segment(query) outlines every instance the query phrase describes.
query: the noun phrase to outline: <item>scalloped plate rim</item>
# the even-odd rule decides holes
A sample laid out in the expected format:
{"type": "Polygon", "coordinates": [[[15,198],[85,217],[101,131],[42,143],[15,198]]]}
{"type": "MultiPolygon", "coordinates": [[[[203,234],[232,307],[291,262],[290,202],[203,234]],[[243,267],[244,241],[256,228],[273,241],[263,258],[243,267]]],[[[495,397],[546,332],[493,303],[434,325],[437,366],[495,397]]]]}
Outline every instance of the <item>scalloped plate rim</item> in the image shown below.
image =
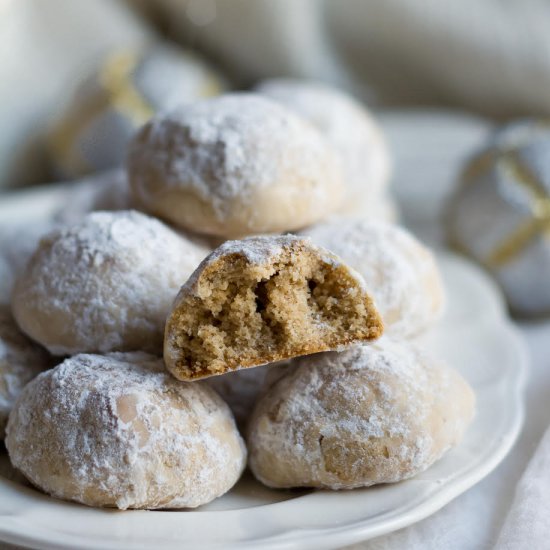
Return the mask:
{"type": "MultiPolygon", "coordinates": [[[[223,544],[223,548],[243,548],[247,547],[276,549],[295,548],[299,543],[301,548],[331,548],[365,540],[391,532],[426,518],[488,475],[506,456],[519,434],[524,418],[524,391],[528,362],[526,347],[517,330],[507,317],[503,300],[497,288],[481,270],[462,258],[445,252],[443,256],[469,270],[479,280],[484,279],[485,291],[497,308],[492,324],[493,329],[505,332],[510,338],[510,345],[516,356],[515,371],[508,369],[508,389],[512,388],[507,403],[509,413],[508,430],[500,436],[491,452],[473,464],[466,472],[446,480],[433,494],[421,497],[421,502],[411,501],[409,505],[384,514],[381,520],[372,524],[372,518],[355,520],[337,527],[303,529],[291,528],[280,534],[268,534],[250,539],[223,544]]],[[[30,525],[19,525],[17,518],[24,520],[26,515],[2,511],[2,497],[0,493],[0,540],[10,543],[43,548],[121,549],[143,547],[134,540],[115,540],[87,538],[84,542],[75,535],[57,530],[42,536],[30,534],[30,525]]],[[[0,214],[8,212],[8,219],[15,220],[19,212],[22,217],[42,212],[40,202],[45,206],[42,210],[45,217],[50,216],[54,205],[59,200],[67,186],[63,184],[49,189],[42,188],[4,195],[4,199],[0,204],[0,214]]],[[[165,548],[182,547],[182,542],[155,540],[156,546],[165,548]]],[[[0,489],[9,487],[17,491],[17,484],[0,477],[0,489]]],[[[262,506],[266,509],[278,509],[289,500],[262,506]]],[[[221,548],[222,544],[205,542],[209,548],[221,548]]],[[[81,514],[85,517],[88,510],[83,506],[81,514]]],[[[217,517],[223,516],[224,511],[216,511],[217,517]]],[[[312,493],[322,499],[323,492],[312,493]]],[[[148,540],[142,543],[149,545],[153,542],[148,540]]]]}

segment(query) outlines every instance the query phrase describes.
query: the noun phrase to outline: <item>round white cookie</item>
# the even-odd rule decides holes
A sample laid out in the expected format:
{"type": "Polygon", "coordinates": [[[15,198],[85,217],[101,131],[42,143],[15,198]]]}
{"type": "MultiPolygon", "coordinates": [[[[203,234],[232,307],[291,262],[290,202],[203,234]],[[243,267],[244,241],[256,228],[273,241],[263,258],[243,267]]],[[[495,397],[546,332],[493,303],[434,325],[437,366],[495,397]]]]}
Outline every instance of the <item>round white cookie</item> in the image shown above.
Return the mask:
{"type": "Polygon", "coordinates": [[[158,45],[144,51],[118,50],[111,52],[103,61],[102,66],[81,84],[72,101],[51,132],[51,148],[52,160],[60,172],[67,177],[75,177],[87,173],[106,170],[122,165],[126,155],[127,144],[138,127],[145,122],[157,111],[219,94],[225,86],[223,79],[216,71],[194,53],[165,45],[158,45]]]}
{"type": "Polygon", "coordinates": [[[384,323],[386,334],[395,337],[413,337],[425,331],[436,323],[442,313],[445,301],[443,284],[440,273],[432,253],[413,236],[403,228],[393,225],[357,219],[334,219],[302,231],[303,235],[311,237],[315,243],[330,250],[362,275],[380,313],[384,323]]]}
{"type": "Polygon", "coordinates": [[[240,477],[246,463],[246,450],[228,407],[214,391],[202,384],[183,384],[172,378],[164,368],[162,361],[142,353],[99,356],[81,354],[66,360],[56,368],[39,376],[24,389],[11,414],[7,429],[6,444],[12,464],[36,486],[55,497],[79,502],[90,506],[145,509],[194,507],[207,503],[228,491],[240,477]]]}
{"type": "Polygon", "coordinates": [[[357,346],[341,353],[333,352],[309,356],[294,360],[286,375],[278,380],[259,401],[251,419],[248,432],[249,465],[256,477],[266,485],[279,488],[308,487],[348,489],[404,480],[424,471],[452,447],[459,443],[474,413],[474,396],[469,386],[458,373],[411,345],[383,339],[373,344],[357,346]]]}
{"type": "Polygon", "coordinates": [[[257,233],[281,232],[304,227],[321,219],[339,207],[343,190],[341,168],[336,154],[320,133],[308,123],[275,102],[254,94],[238,93],[200,102],[156,116],[138,132],[131,145],[128,163],[129,181],[135,197],[146,209],[184,229],[224,237],[238,237],[257,233]]]}
{"type": "Polygon", "coordinates": [[[206,254],[204,250],[180,236],[159,221],[134,211],[97,212],[87,215],[80,223],[55,230],[41,240],[39,246],[15,285],[12,306],[15,317],[22,330],[56,355],[68,355],[83,352],[133,351],[140,350],[161,354],[164,326],[167,314],[180,286],[184,283],[206,254]]]}
{"type": "Polygon", "coordinates": [[[453,245],[485,266],[495,277],[502,287],[512,310],[517,314],[530,316],[550,315],[550,283],[548,276],[550,269],[550,120],[527,119],[507,125],[495,133],[484,150],[470,160],[461,176],[457,191],[450,201],[446,219],[450,241],[453,245]]]}
{"type": "Polygon", "coordinates": [[[0,306],[0,440],[4,438],[5,428],[9,414],[17,397],[28,382],[42,371],[54,365],[52,359],[44,349],[26,337],[18,328],[7,306],[0,306]]]}
{"type": "Polygon", "coordinates": [[[295,79],[270,79],[262,82],[256,87],[256,91],[284,105],[317,127],[337,151],[341,159],[346,187],[345,198],[342,209],[347,214],[363,214],[371,209],[369,205],[379,203],[379,198],[389,182],[391,168],[389,152],[381,129],[367,109],[352,97],[341,91],[319,82],[295,79]]]}

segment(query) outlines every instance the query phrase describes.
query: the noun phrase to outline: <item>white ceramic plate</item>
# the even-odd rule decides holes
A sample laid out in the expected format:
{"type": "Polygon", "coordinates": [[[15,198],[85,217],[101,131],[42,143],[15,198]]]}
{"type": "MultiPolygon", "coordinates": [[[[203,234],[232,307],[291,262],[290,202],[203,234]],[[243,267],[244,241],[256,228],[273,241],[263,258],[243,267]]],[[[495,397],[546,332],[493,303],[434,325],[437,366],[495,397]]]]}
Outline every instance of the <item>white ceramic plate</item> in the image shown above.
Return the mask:
{"type": "MultiPolygon", "coordinates": [[[[265,488],[247,476],[227,495],[204,507],[191,511],[119,511],[94,509],[50,498],[23,484],[10,468],[6,454],[0,456],[0,541],[40,548],[133,549],[199,548],[204,549],[241,549],[334,548],[378,536],[411,524],[433,513],[491,472],[505,456],[517,437],[523,418],[522,394],[527,360],[523,343],[506,316],[502,299],[493,284],[479,269],[458,257],[443,253],[439,257],[449,297],[447,312],[440,327],[423,338],[424,343],[460,371],[474,388],[477,398],[477,414],[462,443],[426,472],[407,482],[351,491],[274,491],[265,488]]],[[[0,199],[0,221],[18,222],[28,219],[36,220],[49,215],[59,197],[59,189],[0,199]]]]}

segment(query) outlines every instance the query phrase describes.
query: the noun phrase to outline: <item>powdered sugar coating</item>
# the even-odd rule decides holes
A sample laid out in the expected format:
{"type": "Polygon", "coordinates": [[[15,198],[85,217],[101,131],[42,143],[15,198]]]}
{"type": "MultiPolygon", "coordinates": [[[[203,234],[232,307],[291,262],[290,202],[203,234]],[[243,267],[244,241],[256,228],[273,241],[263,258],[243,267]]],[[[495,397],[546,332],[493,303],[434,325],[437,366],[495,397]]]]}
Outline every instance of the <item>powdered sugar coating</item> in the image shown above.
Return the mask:
{"type": "Polygon", "coordinates": [[[280,231],[304,226],[317,220],[337,208],[341,197],[342,187],[340,168],[336,155],[316,129],[274,102],[253,94],[235,93],[199,102],[157,115],[137,134],[130,150],[128,165],[130,181],[135,197],[152,211],[187,229],[223,236],[240,236],[253,233],[280,231]],[[187,204],[192,199],[193,208],[187,204]]]}
{"type": "MultiPolygon", "coordinates": [[[[320,246],[315,245],[310,238],[287,234],[285,235],[260,235],[237,240],[225,241],[204,259],[180,290],[174,304],[179,301],[180,297],[190,292],[195,293],[197,289],[197,283],[201,275],[207,267],[217,262],[221,257],[234,255],[245,258],[248,264],[260,266],[267,266],[276,262],[281,255],[295,244],[299,243],[316,252],[325,263],[333,265],[343,264],[340,258],[330,251],[320,246]]],[[[346,266],[351,276],[355,278],[362,290],[366,289],[365,280],[355,269],[346,266]]]]}
{"type": "Polygon", "coordinates": [[[92,352],[143,350],[161,354],[164,323],[176,292],[205,255],[205,251],[178,235],[159,221],[134,211],[98,212],[87,215],[80,223],[56,230],[44,237],[22,276],[17,281],[13,297],[13,311],[19,326],[31,337],[44,345],[52,353],[58,355],[92,352]]]}
{"type": "Polygon", "coordinates": [[[18,328],[8,308],[0,305],[0,440],[4,438],[4,432],[9,414],[17,397],[28,382],[42,371],[53,365],[52,360],[48,353],[41,347],[27,338],[18,328]]]}
{"type": "Polygon", "coordinates": [[[332,251],[360,273],[372,295],[386,327],[386,334],[396,337],[409,337],[417,335],[432,326],[441,316],[444,306],[444,288],[438,268],[432,253],[403,228],[393,225],[365,220],[334,219],[303,231],[302,234],[310,237],[316,243],[332,251]]]}
{"type": "Polygon", "coordinates": [[[381,129],[365,107],[348,95],[339,90],[319,82],[295,79],[272,79],[261,82],[255,91],[282,104],[310,122],[324,135],[337,151],[341,159],[345,177],[346,190],[345,211],[358,212],[364,204],[367,209],[370,202],[377,202],[378,198],[389,182],[390,172],[390,163],[389,152],[381,129]]]}
{"type": "Polygon", "coordinates": [[[276,382],[258,403],[251,419],[248,438],[251,469],[258,479],[272,487],[293,487],[308,486],[344,489],[402,480],[413,476],[427,468],[460,440],[474,413],[474,397],[472,391],[459,374],[411,344],[396,342],[383,338],[374,344],[357,346],[340,353],[332,352],[304,357],[293,361],[287,370],[287,374],[276,382]]]}
{"type": "Polygon", "coordinates": [[[142,353],[133,354],[79,355],[68,359],[54,369],[41,375],[25,388],[10,417],[6,442],[12,463],[33,483],[53,496],[77,501],[88,505],[126,508],[172,508],[195,507],[210,501],[229,490],[238,479],[245,465],[246,451],[228,408],[217,394],[200,383],[186,384],[175,381],[165,370],[162,361],[142,353]]]}

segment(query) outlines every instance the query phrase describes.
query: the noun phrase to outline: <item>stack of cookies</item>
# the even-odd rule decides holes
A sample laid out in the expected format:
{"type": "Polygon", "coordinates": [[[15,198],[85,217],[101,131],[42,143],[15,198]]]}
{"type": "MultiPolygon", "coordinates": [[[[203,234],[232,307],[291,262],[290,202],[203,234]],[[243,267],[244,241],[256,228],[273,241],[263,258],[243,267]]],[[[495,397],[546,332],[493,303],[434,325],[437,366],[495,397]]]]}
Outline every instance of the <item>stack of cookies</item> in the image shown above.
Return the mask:
{"type": "Polygon", "coordinates": [[[5,323],[0,324],[0,338],[7,352],[0,363],[0,393],[7,424],[5,442],[13,465],[34,485],[53,496],[93,506],[148,509],[197,507],[231,490],[247,464],[258,480],[271,487],[353,488],[404,480],[426,469],[460,441],[475,409],[473,392],[458,373],[410,341],[435,325],[443,311],[444,290],[433,254],[404,229],[390,223],[395,214],[387,195],[389,164],[383,138],[369,114],[345,94],[316,84],[280,80],[261,83],[253,93],[231,93],[157,114],[138,131],[130,145],[126,171],[108,174],[82,183],[59,213],[55,228],[42,238],[28,262],[17,274],[5,323]],[[49,366],[53,356],[58,358],[56,367],[35,375],[49,366]],[[117,204],[108,205],[111,188],[117,204]]]}

